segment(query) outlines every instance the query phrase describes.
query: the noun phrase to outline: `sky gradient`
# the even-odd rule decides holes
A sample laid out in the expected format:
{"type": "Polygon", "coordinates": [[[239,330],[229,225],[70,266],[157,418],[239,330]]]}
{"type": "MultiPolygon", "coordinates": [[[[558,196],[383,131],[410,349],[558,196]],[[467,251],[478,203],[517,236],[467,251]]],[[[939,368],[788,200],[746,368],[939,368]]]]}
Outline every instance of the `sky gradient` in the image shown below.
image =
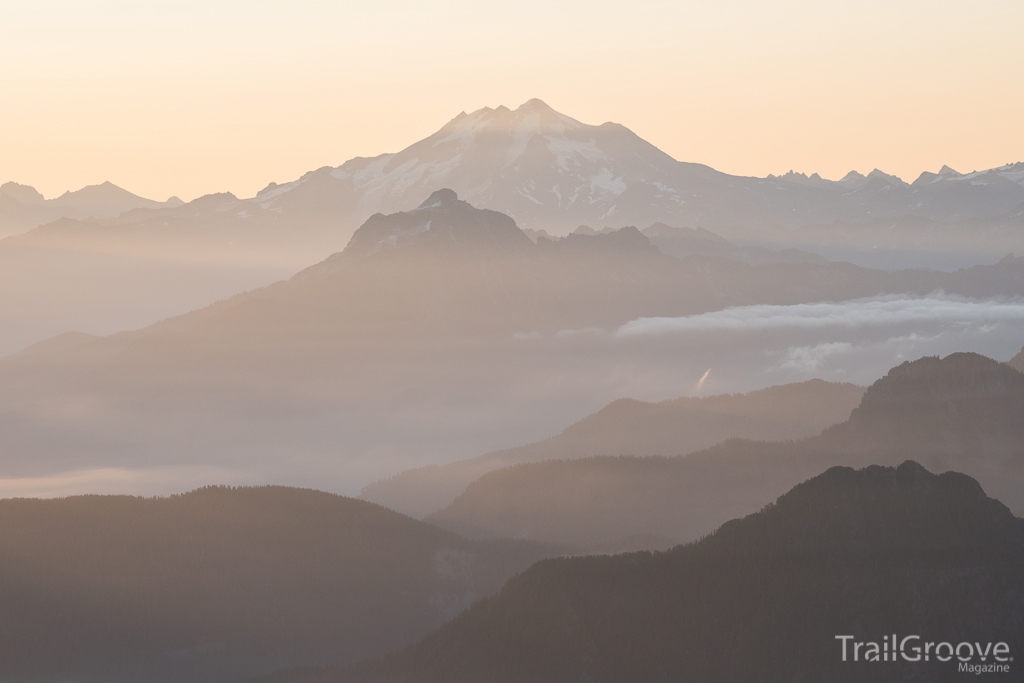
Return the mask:
{"type": "Polygon", "coordinates": [[[0,178],[33,185],[48,197],[106,180],[156,200],[175,195],[187,200],[218,190],[249,197],[270,181],[285,182],[315,168],[400,149],[431,133],[460,112],[503,104],[513,108],[534,96],[586,123],[620,122],[679,160],[704,163],[726,172],[748,175],[801,171],[835,179],[854,169],[865,173],[876,167],[909,180],[947,164],[963,172],[1024,159],[1024,53],[1019,44],[1024,26],[1024,4],[1018,1],[788,2],[523,1],[512,3],[380,1],[376,2],[144,1],[2,0],[0,12],[0,178]]]}

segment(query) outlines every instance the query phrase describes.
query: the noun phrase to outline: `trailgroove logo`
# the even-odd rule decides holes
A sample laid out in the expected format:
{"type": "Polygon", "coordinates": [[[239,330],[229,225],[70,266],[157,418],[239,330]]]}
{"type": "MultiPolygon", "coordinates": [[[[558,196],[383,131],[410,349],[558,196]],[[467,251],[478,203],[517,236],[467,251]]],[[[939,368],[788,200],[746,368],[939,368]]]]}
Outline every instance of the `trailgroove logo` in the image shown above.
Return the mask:
{"type": "Polygon", "coordinates": [[[903,661],[910,662],[934,661],[945,662],[957,661],[959,671],[967,673],[1009,673],[1013,658],[1008,644],[1004,642],[991,643],[963,642],[958,643],[925,641],[918,635],[907,635],[897,642],[897,635],[882,637],[881,643],[874,641],[856,641],[854,635],[836,635],[835,639],[841,641],[841,651],[842,661],[889,662],[903,661]]]}

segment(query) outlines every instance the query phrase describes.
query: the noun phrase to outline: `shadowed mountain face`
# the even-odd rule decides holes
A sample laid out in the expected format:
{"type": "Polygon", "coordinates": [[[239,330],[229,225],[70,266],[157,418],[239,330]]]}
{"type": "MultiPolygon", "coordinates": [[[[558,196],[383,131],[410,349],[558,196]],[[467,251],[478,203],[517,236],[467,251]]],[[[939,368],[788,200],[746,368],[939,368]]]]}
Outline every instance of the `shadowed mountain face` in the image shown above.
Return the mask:
{"type": "Polygon", "coordinates": [[[473,542],[368,503],[309,490],[266,487],[233,489],[208,488],[169,498],[148,499],[113,496],[86,496],[52,500],[0,500],[0,676],[3,680],[224,681],[301,663],[336,663],[378,655],[416,640],[481,597],[496,591],[507,578],[557,549],[518,542],[473,542]]]}
{"type": "Polygon", "coordinates": [[[531,538],[588,543],[646,533],[684,539],[698,538],[726,520],[759,508],[796,483],[834,464],[892,464],[907,456],[931,463],[936,469],[961,471],[979,479],[985,490],[1019,514],[1024,511],[1024,375],[1006,365],[975,354],[960,353],[942,359],[926,358],[899,366],[869,388],[848,421],[827,429],[822,435],[794,443],[776,444],[734,440],[685,457],[599,458],[526,464],[490,472],[473,483],[450,505],[427,519],[470,535],[531,538]]]}
{"type": "MultiPolygon", "coordinates": [[[[136,331],[95,339],[81,337],[57,351],[36,348],[0,361],[0,476],[32,478],[107,468],[171,472],[206,468],[204,478],[229,472],[231,483],[271,480],[354,492],[370,481],[411,467],[459,459],[538,438],[639,386],[649,395],[678,395],[688,363],[671,336],[626,334],[625,325],[639,318],[679,317],[751,304],[790,305],[893,294],[924,295],[937,290],[976,298],[1024,294],[1024,258],[952,273],[870,271],[847,264],[750,264],[698,257],[679,260],[661,253],[635,228],[532,242],[502,213],[477,209],[440,190],[411,212],[372,217],[354,237],[350,248],[284,281],[136,331]]],[[[166,492],[187,487],[179,482],[146,491],[166,492]]],[[[718,348],[713,333],[700,343],[718,348]]]]}
{"type": "Polygon", "coordinates": [[[1024,648],[1024,522],[984,493],[976,481],[958,473],[934,475],[912,461],[893,468],[874,466],[858,471],[838,466],[791,490],[766,510],[723,525],[712,537],[667,552],[546,560],[508,582],[497,596],[481,602],[412,648],[382,662],[344,670],[281,672],[273,681],[414,682],[427,683],[555,681],[638,682],[672,680],[733,681],[962,681],[957,661],[865,661],[866,646],[854,663],[851,642],[846,663],[836,635],[853,635],[853,641],[882,644],[883,637],[919,635],[922,651],[926,642],[1006,643],[1011,658],[1024,648]]]}
{"type": "Polygon", "coordinates": [[[408,514],[423,516],[447,506],[472,482],[488,472],[515,464],[608,455],[647,455],[685,454],[711,446],[728,438],[741,438],[777,441],[797,439],[817,434],[826,427],[844,421],[860,401],[865,389],[854,385],[811,380],[803,383],[780,386],[744,394],[714,396],[701,398],[681,398],[655,403],[620,399],[566,429],[559,435],[540,442],[445,465],[410,470],[367,486],[360,496],[408,514]]]}

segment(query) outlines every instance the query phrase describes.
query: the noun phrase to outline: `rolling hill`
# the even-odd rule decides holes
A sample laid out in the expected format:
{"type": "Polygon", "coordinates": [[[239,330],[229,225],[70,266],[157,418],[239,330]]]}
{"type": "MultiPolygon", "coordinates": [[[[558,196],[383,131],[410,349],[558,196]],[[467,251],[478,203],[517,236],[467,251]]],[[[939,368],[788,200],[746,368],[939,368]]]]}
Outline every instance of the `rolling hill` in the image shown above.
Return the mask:
{"type": "Polygon", "coordinates": [[[211,487],[172,497],[81,496],[50,500],[0,499],[0,677],[4,680],[154,681],[225,681],[302,663],[337,663],[379,655],[414,641],[478,599],[496,591],[507,578],[541,558],[559,552],[550,546],[512,542],[474,542],[368,503],[316,491],[275,487],[237,488],[211,487]]]}

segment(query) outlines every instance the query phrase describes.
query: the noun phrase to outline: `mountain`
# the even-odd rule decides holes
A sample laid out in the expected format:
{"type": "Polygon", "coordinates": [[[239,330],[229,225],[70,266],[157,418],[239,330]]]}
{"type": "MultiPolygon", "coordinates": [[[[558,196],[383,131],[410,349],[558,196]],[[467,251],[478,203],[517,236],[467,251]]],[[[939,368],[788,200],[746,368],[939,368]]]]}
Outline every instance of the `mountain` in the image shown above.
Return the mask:
{"type": "MultiPolygon", "coordinates": [[[[35,351],[0,360],[0,475],[7,479],[51,477],[66,473],[128,471],[163,483],[148,492],[169,492],[195,485],[165,479],[208,468],[231,473],[231,484],[266,480],[354,493],[366,483],[411,467],[454,461],[542,438],[624,395],[677,396],[714,363],[737,362],[722,333],[701,334],[700,372],[695,377],[669,335],[627,335],[620,330],[631,321],[695,315],[731,307],[768,304],[783,306],[888,295],[925,296],[934,291],[981,299],[1024,295],[1024,257],[954,273],[873,271],[842,263],[752,264],[694,256],[678,259],[664,255],[636,228],[531,242],[506,215],[473,207],[450,192],[437,191],[412,211],[373,217],[352,237],[351,246],[288,279],[140,329],[87,341],[72,353],[35,351]]],[[[765,363],[763,336],[758,337],[757,363],[765,363]]],[[[783,354],[793,343],[774,334],[783,354]]]]}
{"type": "Polygon", "coordinates": [[[861,403],[846,422],[831,427],[821,435],[818,447],[864,457],[875,462],[909,456],[919,459],[932,469],[963,471],[980,480],[986,489],[1014,510],[1024,513],[1024,490],[1016,482],[1024,471],[1024,375],[1006,365],[977,354],[961,353],[943,358],[925,358],[899,365],[868,389],[861,403]]]}
{"type": "Polygon", "coordinates": [[[68,191],[53,200],[54,205],[75,210],[82,215],[94,218],[113,218],[131,210],[144,208],[151,209],[180,206],[183,202],[175,196],[163,202],[146,199],[133,194],[107,181],[101,184],[88,186],[76,191],[68,191]]]}
{"type": "Polygon", "coordinates": [[[680,398],[654,403],[625,399],[618,400],[565,429],[561,434],[533,444],[487,454],[473,459],[409,470],[369,485],[361,493],[362,498],[414,516],[423,516],[447,506],[472,482],[488,472],[519,463],[625,454],[638,456],[687,453],[707,448],[729,438],[739,438],[785,441],[811,436],[831,425],[844,421],[861,400],[865,389],[854,385],[811,380],[803,383],[778,386],[745,394],[720,395],[700,398],[680,398]]]}
{"type": "Polygon", "coordinates": [[[874,466],[857,471],[839,466],[799,485],[760,512],[729,522],[701,541],[665,552],[544,560],[508,582],[496,597],[482,601],[413,647],[380,661],[346,669],[307,669],[280,673],[267,680],[297,683],[301,681],[456,683],[463,681],[593,681],[601,683],[692,680],[711,681],[955,681],[963,678],[960,662],[945,649],[969,641],[959,652],[973,666],[1010,662],[1024,645],[1024,522],[986,494],[974,479],[955,473],[934,475],[910,460],[895,468],[874,466]],[[912,659],[915,647],[929,654],[928,661],[888,661],[893,637],[912,659]]]}
{"type": "Polygon", "coordinates": [[[181,205],[182,201],[173,196],[165,202],[158,202],[135,195],[109,182],[85,187],[76,191],[69,191],[54,199],[47,200],[33,187],[12,182],[0,184],[0,237],[20,233],[61,218],[88,218],[109,219],[134,209],[154,209],[181,205]]]}
{"type": "Polygon", "coordinates": [[[781,225],[790,227],[841,220],[859,222],[908,214],[942,220],[982,219],[1012,213],[1024,200],[1024,162],[980,173],[938,175],[934,181],[924,176],[912,185],[876,170],[857,183],[824,181],[810,184],[783,177],[749,178],[727,175],[703,165],[676,161],[619,124],[587,125],[561,114],[534,98],[513,111],[505,107],[460,114],[434,134],[396,154],[352,160],[335,169],[320,169],[288,184],[270,187],[255,198],[263,208],[286,210],[290,193],[312,185],[321,196],[336,198],[346,214],[338,217],[354,227],[374,212],[408,211],[423,195],[447,186],[472,203],[509,214],[521,227],[565,234],[570,226],[588,224],[648,225],[655,222],[712,227],[741,224],[755,229],[781,225]]]}
{"type": "Polygon", "coordinates": [[[52,500],[0,499],[0,679],[9,680],[153,681],[225,681],[302,663],[338,663],[379,655],[419,639],[476,600],[496,591],[507,578],[558,549],[515,542],[472,542],[372,504],[315,491],[277,487],[236,488],[210,487],[166,498],[137,498],[122,496],[79,496],[52,500]]]}
{"type": "Polygon", "coordinates": [[[536,99],[513,110],[503,107],[459,115],[434,134],[397,153],[350,160],[338,167],[322,167],[289,182],[269,184],[254,197],[240,198],[228,193],[210,194],[183,205],[176,197],[161,203],[138,197],[106,182],[47,200],[31,187],[6,182],[0,189],[0,237],[18,235],[17,240],[0,244],[0,315],[7,323],[0,331],[0,356],[73,328],[93,335],[136,328],[281,279],[344,249],[357,227],[374,214],[413,210],[431,192],[449,187],[474,205],[506,213],[531,235],[563,235],[577,225],[649,226],[649,239],[667,254],[717,256],[756,264],[822,262],[822,257],[882,269],[925,267],[949,270],[993,262],[1009,253],[1024,253],[1024,164],[1011,164],[984,172],[960,174],[948,168],[909,184],[876,170],[867,176],[854,173],[836,182],[794,173],[755,179],[728,175],[702,165],[676,161],[619,124],[588,125],[561,114],[536,99]],[[706,238],[710,227],[736,248],[680,237],[687,229],[706,238]],[[660,232],[657,223],[679,227],[660,232]]]}
{"type": "MultiPolygon", "coordinates": [[[[118,219],[121,224],[182,226],[189,222],[246,226],[238,248],[267,252],[272,245],[315,250],[317,260],[343,248],[356,228],[371,216],[412,210],[430,193],[448,187],[473,205],[505,213],[524,229],[565,236],[575,225],[650,225],[658,223],[716,230],[742,247],[762,246],[772,250],[807,249],[812,242],[827,244],[832,225],[850,241],[841,257],[871,261],[878,249],[915,246],[922,265],[946,264],[954,268],[986,262],[1010,252],[1024,253],[1024,243],[1016,226],[1024,209],[1024,162],[964,175],[947,169],[938,174],[924,174],[912,185],[876,169],[866,176],[853,172],[838,182],[795,173],[759,178],[728,175],[704,165],[677,161],[620,124],[588,125],[560,113],[534,98],[514,110],[501,106],[458,115],[433,134],[399,152],[352,159],[339,166],[315,169],[290,182],[272,182],[252,198],[217,195],[193,201],[188,222],[160,210],[138,210],[118,219]],[[884,223],[889,229],[907,219],[936,223],[929,231],[890,230],[858,238],[855,226],[884,223]]],[[[224,242],[219,227],[209,235],[212,245],[224,242]]],[[[793,252],[787,258],[813,258],[793,252]]]]}
{"type": "MultiPolygon", "coordinates": [[[[1006,365],[976,354],[961,353],[942,358],[924,358],[897,366],[870,387],[847,421],[826,429],[821,435],[788,444],[733,440],[690,455],[667,457],[605,457],[523,464],[487,473],[471,484],[449,505],[426,519],[470,536],[529,538],[586,544],[645,534],[691,540],[708,533],[724,521],[760,508],[796,483],[834,464],[893,464],[908,456],[929,464],[933,469],[962,471],[978,479],[986,490],[1018,514],[1024,513],[1024,375],[1006,365]]],[[[645,433],[632,436],[640,444],[645,444],[645,433]]]]}
{"type": "Polygon", "coordinates": [[[1022,348],[1021,352],[1015,355],[1007,364],[1021,372],[1024,373],[1024,348],[1022,348]]]}
{"type": "Polygon", "coordinates": [[[174,198],[163,203],[144,199],[106,182],[47,200],[32,187],[6,183],[0,187],[0,321],[0,356],[6,356],[34,343],[71,330],[103,335],[127,329],[135,329],[294,274],[312,260],[282,267],[265,258],[261,263],[214,251],[206,234],[190,241],[159,224],[136,225],[128,229],[107,224],[137,209],[158,214],[182,203],[174,198]]]}

